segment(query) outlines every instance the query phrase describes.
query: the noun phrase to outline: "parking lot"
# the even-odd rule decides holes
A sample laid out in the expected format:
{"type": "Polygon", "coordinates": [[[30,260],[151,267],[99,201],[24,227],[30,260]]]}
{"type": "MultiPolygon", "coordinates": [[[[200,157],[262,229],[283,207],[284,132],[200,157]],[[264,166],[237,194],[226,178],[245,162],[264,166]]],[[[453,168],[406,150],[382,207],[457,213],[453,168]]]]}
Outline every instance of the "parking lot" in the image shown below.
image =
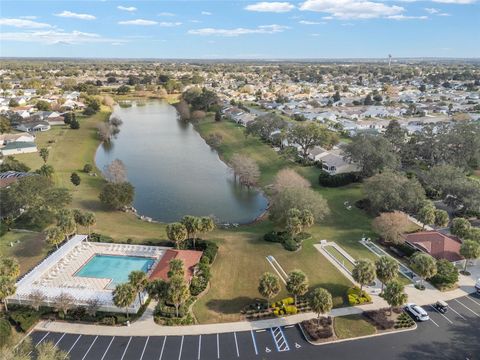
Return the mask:
{"type": "Polygon", "coordinates": [[[68,352],[72,360],[150,360],[251,359],[342,359],[350,356],[358,360],[371,359],[480,359],[480,296],[470,295],[448,302],[449,308],[446,314],[441,314],[432,306],[423,306],[431,320],[418,324],[418,330],[320,346],[314,346],[306,342],[298,326],[290,326],[241,332],[188,336],[117,337],[70,334],[36,331],[31,336],[35,345],[45,341],[50,341],[60,348],[68,352]]]}

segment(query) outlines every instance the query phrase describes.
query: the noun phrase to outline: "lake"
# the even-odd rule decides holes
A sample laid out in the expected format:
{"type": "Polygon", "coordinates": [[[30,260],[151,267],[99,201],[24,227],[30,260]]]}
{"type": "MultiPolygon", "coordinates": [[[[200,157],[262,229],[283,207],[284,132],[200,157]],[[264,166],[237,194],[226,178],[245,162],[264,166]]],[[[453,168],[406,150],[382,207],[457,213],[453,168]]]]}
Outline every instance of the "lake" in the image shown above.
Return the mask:
{"type": "Polygon", "coordinates": [[[218,153],[207,144],[190,123],[185,123],[177,118],[177,112],[174,107],[163,101],[152,101],[140,106],[133,103],[131,107],[115,106],[112,116],[119,117],[123,122],[118,135],[112,139],[109,146],[102,145],[97,149],[95,160],[98,168],[104,170],[105,166],[115,159],[119,159],[125,164],[128,179],[135,187],[134,206],[140,215],[144,215],[163,222],[177,221],[185,215],[207,216],[212,215],[222,223],[248,223],[263,213],[268,205],[267,200],[258,190],[245,188],[235,182],[231,169],[219,158],[218,153]]]}

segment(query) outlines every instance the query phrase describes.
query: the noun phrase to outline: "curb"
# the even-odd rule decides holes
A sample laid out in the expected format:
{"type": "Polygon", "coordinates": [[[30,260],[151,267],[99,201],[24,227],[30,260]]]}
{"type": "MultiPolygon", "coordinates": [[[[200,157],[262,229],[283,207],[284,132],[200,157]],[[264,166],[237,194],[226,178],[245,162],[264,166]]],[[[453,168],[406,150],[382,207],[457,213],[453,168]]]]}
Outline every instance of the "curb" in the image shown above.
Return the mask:
{"type": "Polygon", "coordinates": [[[412,331],[417,329],[417,322],[413,327],[405,329],[388,331],[388,332],[379,333],[351,338],[334,340],[320,343],[316,343],[312,342],[306,334],[305,331],[302,326],[301,323],[297,323],[306,341],[310,344],[314,346],[319,346],[332,344],[350,341],[360,340],[369,338],[381,336],[393,334],[405,332],[412,331]]]}

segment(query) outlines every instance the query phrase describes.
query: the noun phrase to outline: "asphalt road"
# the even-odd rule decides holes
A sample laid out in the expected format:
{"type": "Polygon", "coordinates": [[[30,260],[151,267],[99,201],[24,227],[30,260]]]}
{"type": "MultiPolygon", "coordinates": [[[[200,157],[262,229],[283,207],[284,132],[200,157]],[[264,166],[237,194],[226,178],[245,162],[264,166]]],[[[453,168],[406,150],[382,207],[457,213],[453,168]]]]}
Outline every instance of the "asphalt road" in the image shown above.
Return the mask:
{"type": "Polygon", "coordinates": [[[425,310],[429,313],[431,320],[418,324],[418,329],[411,331],[326,345],[316,346],[310,344],[304,339],[300,330],[297,326],[274,328],[266,330],[203,335],[186,336],[114,337],[56,333],[37,331],[31,334],[33,343],[37,345],[44,341],[50,341],[69,353],[71,360],[218,360],[250,359],[254,360],[277,359],[311,360],[316,359],[353,359],[357,360],[392,359],[480,359],[480,295],[470,295],[449,302],[450,309],[445,315],[438,313],[433,307],[425,306],[425,310]]]}

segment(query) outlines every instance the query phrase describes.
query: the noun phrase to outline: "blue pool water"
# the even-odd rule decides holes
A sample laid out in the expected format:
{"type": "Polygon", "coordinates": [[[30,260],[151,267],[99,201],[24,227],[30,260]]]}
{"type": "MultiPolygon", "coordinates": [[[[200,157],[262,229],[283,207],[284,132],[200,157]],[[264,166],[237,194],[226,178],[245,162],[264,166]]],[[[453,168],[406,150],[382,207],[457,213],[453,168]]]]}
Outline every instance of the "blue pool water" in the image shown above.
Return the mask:
{"type": "Polygon", "coordinates": [[[112,280],[108,287],[111,288],[115,287],[117,284],[127,282],[130,273],[135,270],[140,270],[146,272],[154,264],[154,260],[150,258],[130,256],[103,255],[98,254],[91,258],[75,275],[79,277],[100,278],[106,278],[112,280]]]}

